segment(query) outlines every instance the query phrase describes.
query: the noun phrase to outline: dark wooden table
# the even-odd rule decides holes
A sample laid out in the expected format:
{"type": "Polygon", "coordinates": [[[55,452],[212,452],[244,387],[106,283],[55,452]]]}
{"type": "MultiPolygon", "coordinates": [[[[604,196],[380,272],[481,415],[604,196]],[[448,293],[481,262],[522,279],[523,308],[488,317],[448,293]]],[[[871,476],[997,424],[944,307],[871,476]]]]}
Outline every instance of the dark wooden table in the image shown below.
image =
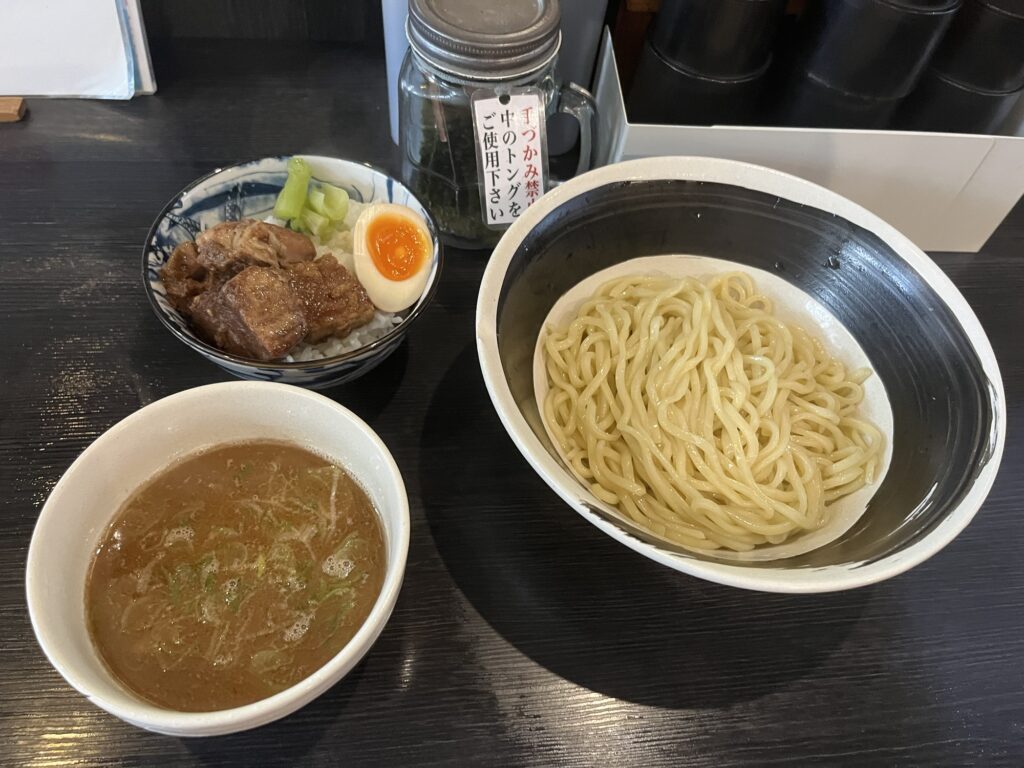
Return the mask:
{"type": "Polygon", "coordinates": [[[980,254],[935,256],[979,314],[1000,359],[1008,397],[1010,430],[1002,472],[988,501],[966,533],[931,561],[889,582],[847,593],[800,597],[757,594],[719,587],[662,568],[608,539],[565,507],[532,472],[501,428],[484,390],[474,348],[474,306],[485,255],[449,250],[439,294],[398,353],[365,379],[327,392],[371,423],[391,448],[408,484],[414,530],[405,584],[392,619],[360,667],[324,696],[285,720],[251,732],[206,740],[182,740],[141,732],[92,707],[50,667],[35,642],[25,607],[23,576],[27,547],[38,511],[61,473],[96,436],[143,404],[227,376],[171,337],[153,316],[142,290],[139,255],[148,225],[167,199],[190,180],[224,162],[295,151],[334,154],[395,168],[396,153],[387,135],[383,57],[374,49],[193,42],[155,53],[161,94],[126,104],[33,100],[25,123],[0,127],[0,640],[0,763],[7,765],[305,765],[322,764],[667,765],[1024,765],[1024,476],[1024,207],[1019,207],[980,254]]]}

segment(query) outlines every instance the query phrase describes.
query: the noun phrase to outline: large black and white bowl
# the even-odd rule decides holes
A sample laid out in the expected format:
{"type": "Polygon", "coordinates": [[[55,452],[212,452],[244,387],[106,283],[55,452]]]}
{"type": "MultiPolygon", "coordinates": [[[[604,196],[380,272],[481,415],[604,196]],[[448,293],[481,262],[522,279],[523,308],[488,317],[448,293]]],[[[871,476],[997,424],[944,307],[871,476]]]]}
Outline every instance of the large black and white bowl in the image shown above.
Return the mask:
{"type": "Polygon", "coordinates": [[[488,264],[479,293],[476,326],[480,364],[493,405],[513,441],[538,474],[569,506],[611,537],[661,564],[711,581],[756,590],[784,592],[821,592],[861,586],[894,576],[924,561],[955,538],[975,515],[993,484],[1003,449],[1006,419],[1002,380],[991,346],[971,307],[935,263],[901,233],[857,204],[807,181],[766,168],[712,158],[668,157],[633,161],[598,169],[561,185],[538,201],[505,233],[488,264]],[[544,318],[560,296],[589,275],[628,259],[659,254],[694,254],[714,257],[775,273],[822,303],[856,338],[885,387],[893,413],[892,458],[889,470],[859,521],[839,539],[803,555],[766,562],[738,563],[682,551],[602,509],[559,459],[544,430],[533,393],[533,349],[544,318]]]}
{"type": "Polygon", "coordinates": [[[147,237],[143,253],[143,280],[147,295],[158,318],[173,335],[209,360],[239,378],[285,383],[317,389],[344,383],[359,377],[379,364],[397,349],[410,325],[428,305],[436,289],[442,261],[441,247],[432,218],[420,201],[400,182],[371,166],[337,158],[318,156],[303,156],[312,168],[314,178],[344,188],[352,200],[362,203],[389,202],[407,206],[422,215],[430,231],[433,243],[431,270],[423,293],[415,305],[402,313],[402,321],[386,335],[359,348],[329,358],[300,362],[265,362],[228,353],[204,341],[193,331],[188,322],[169,302],[159,272],[177,246],[220,222],[245,218],[266,219],[287,176],[288,156],[264,158],[222,168],[196,180],[172,198],[156,218],[147,237]]]}

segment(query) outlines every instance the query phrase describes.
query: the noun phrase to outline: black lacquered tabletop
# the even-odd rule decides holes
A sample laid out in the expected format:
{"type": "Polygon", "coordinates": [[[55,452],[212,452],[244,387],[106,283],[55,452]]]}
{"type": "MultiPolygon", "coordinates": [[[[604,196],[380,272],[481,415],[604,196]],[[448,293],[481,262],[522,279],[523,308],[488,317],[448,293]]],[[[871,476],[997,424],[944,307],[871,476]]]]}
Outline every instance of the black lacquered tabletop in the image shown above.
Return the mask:
{"type": "Polygon", "coordinates": [[[1010,414],[1004,464],[991,495],[970,527],[948,549],[904,576],[853,592],[801,597],[749,593],[705,583],[660,567],[612,541],[567,508],[531,470],[504,432],[491,406],[477,364],[473,324],[476,294],[487,254],[448,250],[438,295],[397,353],[365,378],[325,392],[369,422],[389,446],[404,476],[412,507],[412,537],[405,583],[392,619],[361,665],[325,695],[281,722],[234,736],[189,741],[142,732],[100,711],[66,685],[41,654],[28,621],[23,572],[32,527],[50,489],[74,458],[108,427],[152,400],[228,376],[174,339],[155,319],[141,287],[141,247],[152,218],[181,186],[221,164],[296,151],[341,156],[395,169],[398,155],[388,137],[383,58],[375,49],[188,41],[155,53],[160,95],[123,103],[32,100],[25,122],[0,126],[0,527],[0,765],[700,765],[1024,765],[1024,477],[1019,471],[1024,455],[1024,207],[1019,206],[980,253],[934,256],[975,309],[991,339],[1002,370],[1010,414]]]}

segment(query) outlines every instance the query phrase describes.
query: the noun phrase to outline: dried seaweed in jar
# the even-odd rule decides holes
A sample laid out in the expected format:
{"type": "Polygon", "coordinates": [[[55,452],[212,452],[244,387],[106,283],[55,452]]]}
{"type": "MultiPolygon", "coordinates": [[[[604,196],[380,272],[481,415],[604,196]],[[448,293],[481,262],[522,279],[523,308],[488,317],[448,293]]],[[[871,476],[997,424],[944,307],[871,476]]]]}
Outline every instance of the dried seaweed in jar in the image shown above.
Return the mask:
{"type": "Polygon", "coordinates": [[[456,104],[420,98],[411,100],[412,108],[418,111],[420,119],[410,121],[406,138],[407,148],[403,156],[403,177],[405,182],[430,210],[442,232],[456,245],[475,247],[494,245],[500,237],[501,231],[490,228],[483,222],[472,118],[468,101],[456,104]]]}

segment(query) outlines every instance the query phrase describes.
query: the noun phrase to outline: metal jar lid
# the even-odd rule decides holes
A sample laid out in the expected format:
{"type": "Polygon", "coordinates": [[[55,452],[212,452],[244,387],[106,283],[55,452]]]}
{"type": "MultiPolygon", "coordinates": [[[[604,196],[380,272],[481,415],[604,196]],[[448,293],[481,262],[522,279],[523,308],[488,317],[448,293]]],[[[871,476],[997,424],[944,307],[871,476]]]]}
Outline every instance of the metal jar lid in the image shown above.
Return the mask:
{"type": "Polygon", "coordinates": [[[431,66],[442,72],[467,80],[512,80],[536,71],[552,60],[557,53],[560,43],[558,0],[410,0],[407,33],[412,50],[431,66]]]}

